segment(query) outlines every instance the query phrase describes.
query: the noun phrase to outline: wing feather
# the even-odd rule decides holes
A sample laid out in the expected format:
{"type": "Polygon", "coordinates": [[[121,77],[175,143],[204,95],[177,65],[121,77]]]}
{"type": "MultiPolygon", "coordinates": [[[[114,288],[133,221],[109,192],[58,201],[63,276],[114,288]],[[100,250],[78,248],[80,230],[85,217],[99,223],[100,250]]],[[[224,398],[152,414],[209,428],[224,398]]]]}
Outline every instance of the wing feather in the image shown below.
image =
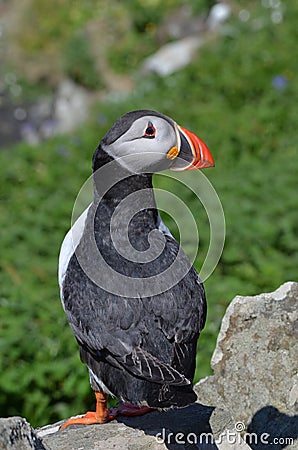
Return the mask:
{"type": "Polygon", "coordinates": [[[190,384],[190,380],[168,364],[162,362],[143,349],[139,348],[135,348],[130,354],[126,355],[122,358],[118,357],[117,360],[121,364],[130,372],[139,377],[157,383],[164,384],[164,383],[172,385],[186,385],[190,384]]]}

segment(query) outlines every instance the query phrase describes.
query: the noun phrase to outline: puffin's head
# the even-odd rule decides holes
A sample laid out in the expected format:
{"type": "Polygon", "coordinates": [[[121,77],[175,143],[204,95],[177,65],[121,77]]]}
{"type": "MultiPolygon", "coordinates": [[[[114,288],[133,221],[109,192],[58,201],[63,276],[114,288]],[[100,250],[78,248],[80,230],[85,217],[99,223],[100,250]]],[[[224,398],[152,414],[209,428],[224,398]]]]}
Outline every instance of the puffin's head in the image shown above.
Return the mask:
{"type": "Polygon", "coordinates": [[[200,169],[214,166],[213,158],[209,150],[206,145],[198,136],[177,124],[170,118],[158,112],[149,110],[137,110],[125,114],[116,122],[103,138],[97,150],[94,155],[93,164],[93,170],[98,166],[97,159],[102,157],[102,151],[113,159],[118,161],[121,166],[133,173],[155,172],[167,169],[178,170],[200,169]]]}

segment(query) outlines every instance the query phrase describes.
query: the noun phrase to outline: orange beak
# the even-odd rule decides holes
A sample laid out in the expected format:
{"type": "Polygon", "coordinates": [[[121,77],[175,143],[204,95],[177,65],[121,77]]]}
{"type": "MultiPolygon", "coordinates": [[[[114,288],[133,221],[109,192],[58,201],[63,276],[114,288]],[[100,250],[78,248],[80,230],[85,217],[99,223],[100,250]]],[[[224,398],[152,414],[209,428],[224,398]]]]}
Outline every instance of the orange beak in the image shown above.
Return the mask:
{"type": "Polygon", "coordinates": [[[193,160],[189,166],[183,170],[199,169],[206,168],[214,166],[214,160],[210,151],[207,146],[197,135],[186,129],[178,125],[179,130],[185,137],[191,149],[193,157],[193,160]]]}
{"type": "Polygon", "coordinates": [[[168,153],[167,157],[173,161],[171,168],[173,170],[187,170],[207,168],[214,166],[214,160],[210,151],[207,146],[197,135],[186,129],[176,124],[175,127],[177,138],[177,147],[173,147],[168,153]]]}

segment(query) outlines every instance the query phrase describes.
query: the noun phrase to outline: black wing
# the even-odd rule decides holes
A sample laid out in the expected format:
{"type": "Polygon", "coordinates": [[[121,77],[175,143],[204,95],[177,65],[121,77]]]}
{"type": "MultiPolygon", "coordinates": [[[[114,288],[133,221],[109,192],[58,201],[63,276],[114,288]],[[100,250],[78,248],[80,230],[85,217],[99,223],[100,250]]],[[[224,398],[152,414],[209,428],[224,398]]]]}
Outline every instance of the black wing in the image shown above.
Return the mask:
{"type": "MultiPolygon", "coordinates": [[[[104,360],[117,367],[122,366],[129,372],[141,378],[158,383],[166,383],[174,385],[184,385],[189,384],[194,372],[197,339],[205,321],[206,309],[204,290],[194,269],[190,269],[186,276],[173,287],[167,291],[155,296],[136,299],[123,298],[107,292],[96,285],[87,277],[74,254],[70,260],[63,284],[63,302],[69,323],[80,345],[90,353],[95,359],[104,360]]],[[[167,252],[173,256],[178,252],[179,246],[173,238],[166,236],[167,242],[167,252]]]]}

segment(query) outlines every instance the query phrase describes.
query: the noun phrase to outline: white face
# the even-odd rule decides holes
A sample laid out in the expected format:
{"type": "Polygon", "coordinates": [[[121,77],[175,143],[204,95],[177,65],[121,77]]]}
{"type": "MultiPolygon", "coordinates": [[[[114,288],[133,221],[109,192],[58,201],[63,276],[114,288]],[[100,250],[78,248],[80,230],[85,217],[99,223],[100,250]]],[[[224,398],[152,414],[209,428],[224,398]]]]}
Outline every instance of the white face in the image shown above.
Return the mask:
{"type": "Polygon", "coordinates": [[[160,117],[148,115],[135,120],[129,129],[115,141],[112,144],[104,146],[104,150],[125,168],[132,172],[137,173],[154,170],[161,170],[169,167],[170,162],[167,158],[167,154],[172,147],[177,146],[177,135],[173,126],[167,121],[160,117]]]}

